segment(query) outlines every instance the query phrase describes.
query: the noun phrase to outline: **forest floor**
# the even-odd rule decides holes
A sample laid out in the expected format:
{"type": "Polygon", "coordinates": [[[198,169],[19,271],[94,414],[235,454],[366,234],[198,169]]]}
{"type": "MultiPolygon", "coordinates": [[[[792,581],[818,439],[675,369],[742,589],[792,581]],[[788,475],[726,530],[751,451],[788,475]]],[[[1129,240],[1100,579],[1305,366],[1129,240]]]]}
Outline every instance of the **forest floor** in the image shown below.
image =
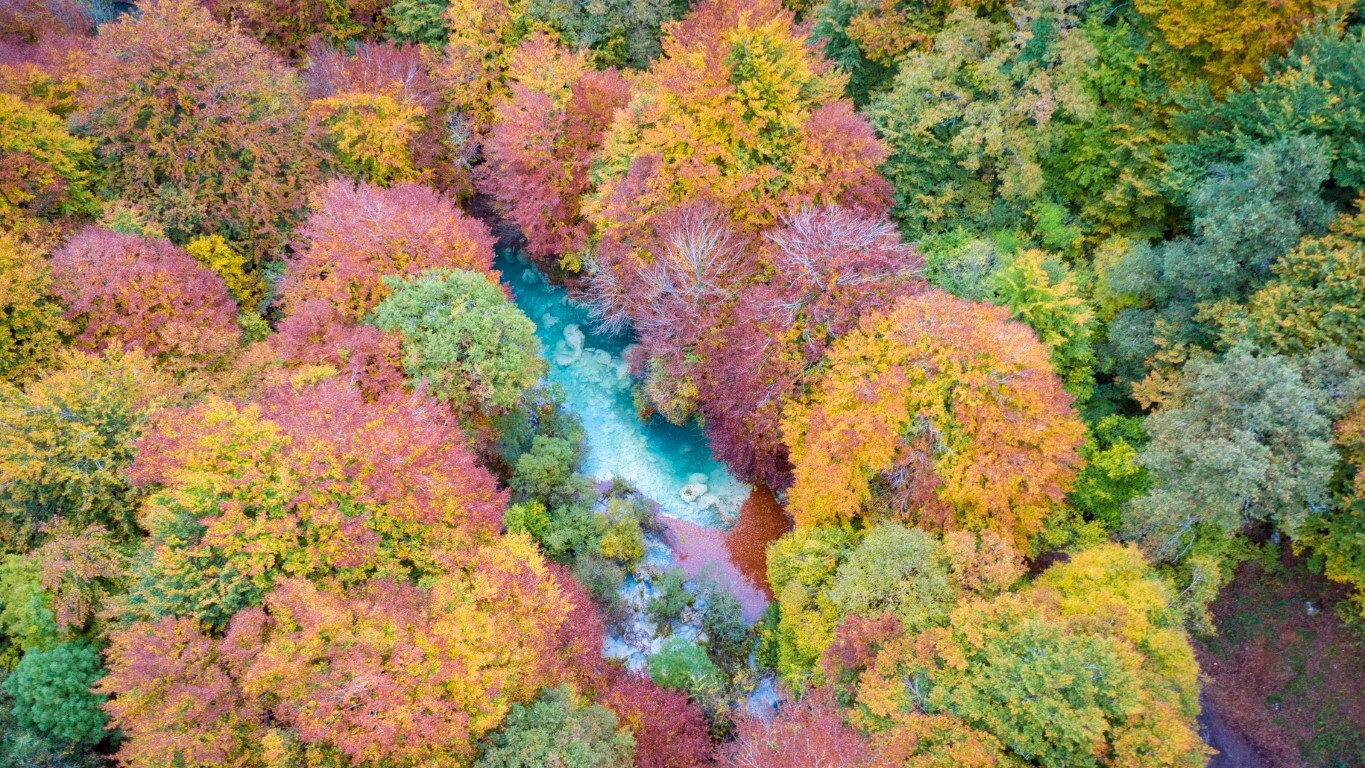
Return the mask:
{"type": "Polygon", "coordinates": [[[1309,569],[1304,561],[1285,552],[1272,569],[1254,561],[1243,564],[1212,607],[1218,635],[1199,639],[1195,645],[1204,675],[1205,716],[1200,720],[1210,743],[1222,753],[1211,760],[1210,768],[1358,768],[1365,765],[1365,626],[1348,627],[1334,610],[1347,592],[1309,569]]]}

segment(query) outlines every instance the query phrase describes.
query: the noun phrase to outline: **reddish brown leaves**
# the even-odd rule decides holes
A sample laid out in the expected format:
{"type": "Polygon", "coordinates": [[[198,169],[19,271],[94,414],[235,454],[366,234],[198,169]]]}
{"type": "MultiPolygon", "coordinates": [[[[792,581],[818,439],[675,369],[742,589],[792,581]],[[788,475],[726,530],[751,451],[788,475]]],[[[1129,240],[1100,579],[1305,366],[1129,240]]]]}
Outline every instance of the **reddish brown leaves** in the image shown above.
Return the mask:
{"type": "Polygon", "coordinates": [[[53,290],[67,307],[67,317],[82,329],[76,341],[86,349],[138,346],[155,355],[199,363],[217,362],[235,350],[239,337],[235,305],[222,279],[166,240],[125,235],[93,227],[83,230],[52,257],[53,290]]]}

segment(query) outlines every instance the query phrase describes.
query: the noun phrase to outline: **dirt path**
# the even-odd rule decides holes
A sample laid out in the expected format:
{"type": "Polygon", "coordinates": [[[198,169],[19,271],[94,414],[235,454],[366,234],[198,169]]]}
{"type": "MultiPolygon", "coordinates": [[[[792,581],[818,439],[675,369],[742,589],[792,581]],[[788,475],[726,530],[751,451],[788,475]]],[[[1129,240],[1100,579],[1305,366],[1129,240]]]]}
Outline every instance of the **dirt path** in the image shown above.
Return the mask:
{"type": "Polygon", "coordinates": [[[1206,743],[1219,752],[1208,761],[1207,768],[1274,768],[1259,757],[1254,747],[1244,736],[1227,725],[1217,710],[1205,696],[1201,696],[1202,713],[1199,719],[1200,732],[1206,743]]]}

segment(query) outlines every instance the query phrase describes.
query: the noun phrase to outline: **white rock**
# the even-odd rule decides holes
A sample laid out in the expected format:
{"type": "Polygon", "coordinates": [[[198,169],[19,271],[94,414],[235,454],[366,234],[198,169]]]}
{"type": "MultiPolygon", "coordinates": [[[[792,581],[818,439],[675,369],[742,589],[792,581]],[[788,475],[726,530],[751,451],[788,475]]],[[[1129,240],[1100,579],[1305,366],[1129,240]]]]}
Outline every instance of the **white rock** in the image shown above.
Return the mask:
{"type": "Polygon", "coordinates": [[[721,498],[714,493],[707,492],[697,500],[697,505],[704,509],[714,509],[720,506],[721,502],[721,498]]]}
{"type": "Polygon", "coordinates": [[[585,335],[577,324],[569,324],[564,327],[563,336],[564,343],[571,350],[581,352],[585,339],[585,335]]]}
{"type": "Polygon", "coordinates": [[[707,493],[708,487],[703,483],[693,482],[689,482],[680,489],[680,496],[685,503],[692,503],[707,493]]]}

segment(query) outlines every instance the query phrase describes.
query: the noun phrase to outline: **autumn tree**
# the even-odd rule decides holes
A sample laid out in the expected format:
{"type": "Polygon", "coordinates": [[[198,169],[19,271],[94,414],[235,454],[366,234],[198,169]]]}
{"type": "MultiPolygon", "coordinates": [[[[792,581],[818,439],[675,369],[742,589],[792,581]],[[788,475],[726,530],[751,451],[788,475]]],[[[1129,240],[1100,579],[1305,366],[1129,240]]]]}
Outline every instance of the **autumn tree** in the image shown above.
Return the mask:
{"type": "Polygon", "coordinates": [[[303,581],[287,581],[267,599],[264,610],[249,610],[236,617],[225,640],[251,656],[240,682],[245,693],[255,697],[273,694],[272,716],[293,728],[306,750],[312,745],[331,745],[355,762],[445,760],[435,764],[457,765],[473,756],[473,741],[495,729],[508,716],[514,703],[528,700],[547,680],[556,652],[549,644],[566,611],[563,598],[531,543],[523,537],[510,537],[463,555],[446,575],[435,578],[427,589],[379,580],[344,596],[303,581]],[[356,675],[374,676],[374,690],[354,687],[356,675]]]}
{"type": "Polygon", "coordinates": [[[546,363],[541,355],[534,324],[484,275],[467,270],[430,271],[404,282],[389,279],[393,293],[376,308],[373,322],[379,330],[397,332],[402,338],[404,367],[412,381],[423,383],[430,392],[445,401],[463,418],[476,414],[494,415],[511,410],[545,373],[546,363]]]}
{"type": "Polygon", "coordinates": [[[772,720],[748,714],[738,719],[736,739],[723,750],[723,764],[730,768],[791,768],[795,766],[826,766],[830,768],[860,768],[873,765],[866,738],[850,727],[837,705],[825,694],[813,693],[798,701],[784,702],[772,720]]]}
{"type": "Polygon", "coordinates": [[[26,103],[14,95],[0,92],[0,225],[11,231],[18,229],[24,217],[55,217],[95,213],[98,208],[94,193],[97,177],[90,141],[71,136],[61,118],[41,108],[26,103]]]}
{"type": "Polygon", "coordinates": [[[617,108],[625,106],[629,95],[626,82],[615,70],[595,71],[588,68],[582,55],[560,49],[548,36],[537,34],[527,39],[513,58],[508,73],[509,92],[495,103],[493,128],[484,148],[486,164],[480,168],[479,189],[494,197],[501,213],[515,223],[527,241],[526,250],[541,266],[553,270],[560,255],[577,253],[587,246],[588,227],[579,210],[579,198],[589,190],[589,169],[617,108]]]}
{"type": "Polygon", "coordinates": [[[259,603],[277,581],[286,578],[334,579],[347,585],[378,577],[409,581],[440,572],[450,552],[491,536],[499,529],[505,499],[466,448],[449,411],[422,395],[391,392],[370,403],[348,381],[333,379],[296,391],[289,387],[268,396],[262,404],[237,405],[214,397],[187,410],[165,412],[141,441],[130,477],[141,487],[154,486],[139,515],[150,535],[146,556],[139,563],[125,613],[135,616],[185,615],[221,628],[239,609],[259,603]]]}
{"type": "Polygon", "coordinates": [[[874,168],[884,155],[867,126],[840,97],[843,79],[804,44],[790,14],[774,2],[740,3],[729,0],[707,0],[664,30],[664,55],[634,84],[631,102],[614,121],[592,175],[596,188],[584,208],[599,240],[593,254],[593,283],[599,283],[611,314],[648,304],[636,299],[642,271],[663,248],[654,235],[664,229],[660,219],[679,206],[710,204],[722,220],[732,219],[742,237],[801,207],[840,203],[874,214],[884,209],[887,189],[874,168]]]}
{"type": "Polygon", "coordinates": [[[80,4],[74,0],[16,0],[0,10],[0,39],[24,42],[34,42],[46,35],[56,33],[85,34],[91,31],[91,20],[80,4]]]}
{"type": "Polygon", "coordinates": [[[837,569],[829,597],[841,614],[875,618],[884,613],[892,614],[906,631],[914,632],[943,623],[956,600],[958,591],[951,577],[947,554],[940,543],[928,532],[891,523],[883,523],[867,531],[862,540],[837,569]]]}
{"type": "Polygon", "coordinates": [[[841,522],[860,517],[901,520],[935,528],[995,531],[1022,546],[1071,486],[1083,429],[1048,362],[1046,349],[1026,327],[1008,320],[1004,309],[966,302],[932,291],[901,299],[891,310],[862,318],[858,329],[832,345],[827,370],[808,398],[789,409],[782,427],[791,451],[795,478],[789,502],[799,526],[841,522]]]}
{"type": "Polygon", "coordinates": [[[880,639],[867,649],[866,664],[856,669],[856,720],[881,735],[878,741],[907,765],[989,765],[1014,761],[1024,765],[1071,766],[1118,765],[1199,766],[1207,756],[1194,722],[1198,711],[1198,670],[1166,584],[1150,572],[1136,550],[1107,545],[1047,571],[1036,587],[986,600],[968,601],[955,609],[946,627],[880,639]]]}
{"type": "Polygon", "coordinates": [[[365,37],[371,37],[382,27],[385,2],[381,0],[322,0],[316,3],[305,0],[209,0],[206,5],[220,20],[234,22],[243,30],[272,50],[288,58],[301,59],[309,42],[322,42],[333,45],[339,45],[365,37]]]}
{"type": "Polygon", "coordinates": [[[1332,445],[1331,422],[1349,406],[1349,395],[1361,385],[1342,354],[1322,356],[1305,364],[1273,354],[1257,354],[1245,343],[1234,348],[1221,360],[1198,358],[1188,363],[1168,405],[1147,418],[1145,426],[1152,439],[1138,459],[1150,474],[1151,490],[1133,502],[1124,517],[1124,535],[1140,542],[1156,559],[1179,560],[1206,526],[1224,537],[1255,521],[1270,521],[1291,537],[1329,504],[1328,486],[1338,459],[1332,445]]]}
{"type": "Polygon", "coordinates": [[[764,234],[760,258],[770,266],[763,280],[746,286],[736,295],[733,316],[712,349],[686,349],[688,354],[705,359],[697,378],[700,404],[712,450],[742,477],[780,488],[790,484],[790,468],[780,426],[782,408],[806,390],[831,343],[856,327],[859,316],[890,307],[898,298],[925,289],[920,273],[924,262],[913,247],[901,243],[889,221],[870,218],[845,208],[827,207],[798,211],[764,234]]]}
{"type": "Polygon", "coordinates": [[[350,50],[332,50],[316,44],[309,47],[309,66],[304,75],[308,98],[313,99],[308,112],[335,155],[339,169],[355,179],[381,185],[394,182],[424,180],[444,186],[452,177],[435,170],[449,154],[437,90],[428,74],[428,65],[418,47],[375,43],[359,43],[350,50]]]}
{"type": "Polygon", "coordinates": [[[492,122],[494,101],[506,92],[504,78],[512,56],[528,30],[528,20],[524,14],[525,0],[452,0],[443,8],[444,26],[449,32],[443,56],[433,70],[433,76],[443,87],[444,97],[455,115],[461,130],[473,137],[485,136],[492,122]]]}
{"type": "Polygon", "coordinates": [[[189,367],[212,366],[231,354],[238,347],[237,307],[221,277],[166,240],[124,235],[90,226],[54,253],[51,263],[54,293],[67,306],[66,319],[73,325],[78,345],[89,350],[138,347],[163,360],[189,367]]]}
{"type": "Polygon", "coordinates": [[[268,340],[272,352],[288,367],[324,366],[355,384],[368,398],[373,399],[385,393],[400,391],[405,383],[402,365],[401,340],[393,335],[384,333],[369,325],[354,325],[325,300],[320,298],[307,300],[295,306],[268,340]]]}
{"type": "Polygon", "coordinates": [[[632,215],[651,215],[705,193],[744,226],[761,226],[800,206],[843,202],[876,213],[884,204],[884,184],[873,168],[883,155],[869,130],[840,97],[843,80],[798,37],[791,14],[772,2],[740,4],[726,0],[708,0],[665,29],[664,54],[638,82],[629,107],[608,133],[596,178],[598,190],[587,212],[603,236],[620,236],[616,229],[639,227],[632,215]]]}
{"type": "Polygon", "coordinates": [[[250,39],[216,22],[200,4],[191,0],[156,0],[102,28],[87,68],[88,87],[82,94],[78,128],[93,140],[111,187],[127,200],[147,204],[175,242],[183,242],[197,234],[219,234],[245,249],[259,265],[278,249],[304,207],[306,193],[318,176],[314,149],[306,135],[299,78],[250,39]]]}
{"type": "Polygon", "coordinates": [[[357,323],[389,294],[392,289],[383,281],[385,276],[412,277],[431,269],[466,269],[492,274],[493,241],[485,226],[465,215],[451,198],[421,185],[402,183],[386,188],[335,179],[320,190],[314,209],[299,230],[300,243],[289,261],[281,284],[281,303],[288,313],[312,298],[328,301],[346,322],[357,323]]]}
{"type": "Polygon", "coordinates": [[[227,764],[248,759],[266,737],[279,744],[279,735],[266,732],[264,709],[236,687],[242,666],[232,647],[214,641],[194,620],[165,617],[150,623],[137,623],[111,634],[107,673],[96,690],[112,697],[105,705],[111,726],[119,728],[124,734],[116,756],[121,763],[134,768],[149,768],[177,763],[195,767],[227,764]]]}
{"type": "Polygon", "coordinates": [[[633,736],[636,768],[694,768],[710,765],[713,748],[701,709],[684,694],[657,685],[642,675],[621,670],[610,673],[599,694],[600,702],[614,711],[622,728],[629,729],[633,736]]]}
{"type": "Polygon", "coordinates": [[[940,539],[929,532],[886,521],[867,530],[859,540],[840,528],[803,528],[779,538],[768,550],[768,575],[780,609],[777,624],[768,641],[775,653],[777,670],[794,686],[811,679],[831,683],[830,672],[841,665],[826,663],[828,654],[843,655],[844,649],[831,650],[831,645],[847,644],[846,632],[873,633],[886,630],[917,632],[946,623],[953,607],[968,596],[994,596],[1012,585],[1023,573],[1021,558],[1010,542],[989,531],[980,536],[966,531],[951,531],[940,539]]]}
{"type": "Polygon", "coordinates": [[[0,232],[0,382],[19,384],[36,376],[54,360],[59,350],[62,335],[67,329],[60,305],[51,294],[49,269],[40,251],[9,232],[0,232]]]}
{"type": "Polygon", "coordinates": [[[202,633],[192,621],[167,617],[152,623],[139,622],[113,634],[109,674],[99,689],[117,695],[107,707],[115,724],[128,735],[119,756],[128,765],[216,765],[227,759],[260,759],[273,752],[296,760],[345,759],[357,762],[427,762],[434,765],[465,765],[474,755],[474,741],[499,726],[515,702],[524,702],[551,679],[557,654],[551,643],[566,613],[565,600],[528,539],[513,536],[461,551],[425,587],[385,580],[364,582],[346,590],[299,579],[282,580],[260,607],[240,611],[219,640],[202,633]],[[371,682],[357,688],[358,677],[371,682]]]}
{"type": "Polygon", "coordinates": [[[1172,0],[1136,0],[1135,6],[1160,32],[1167,43],[1201,61],[1211,83],[1217,87],[1226,87],[1241,78],[1254,79],[1260,74],[1260,64],[1267,56],[1285,50],[1300,32],[1305,22],[1330,16],[1351,6],[1346,0],[1292,0],[1271,4],[1249,0],[1185,3],[1172,0]]]}
{"type": "Polygon", "coordinates": [[[135,457],[134,441],[142,434],[146,417],[173,396],[174,387],[140,350],[111,350],[98,358],[74,351],[63,354],[55,368],[21,389],[0,384],[0,412],[7,427],[0,435],[0,462],[6,481],[0,488],[0,509],[3,513],[2,547],[7,551],[25,551],[39,541],[41,527],[56,516],[77,525],[100,522],[121,537],[132,537],[137,531],[134,512],[140,494],[130,487],[124,473],[135,457]]]}

